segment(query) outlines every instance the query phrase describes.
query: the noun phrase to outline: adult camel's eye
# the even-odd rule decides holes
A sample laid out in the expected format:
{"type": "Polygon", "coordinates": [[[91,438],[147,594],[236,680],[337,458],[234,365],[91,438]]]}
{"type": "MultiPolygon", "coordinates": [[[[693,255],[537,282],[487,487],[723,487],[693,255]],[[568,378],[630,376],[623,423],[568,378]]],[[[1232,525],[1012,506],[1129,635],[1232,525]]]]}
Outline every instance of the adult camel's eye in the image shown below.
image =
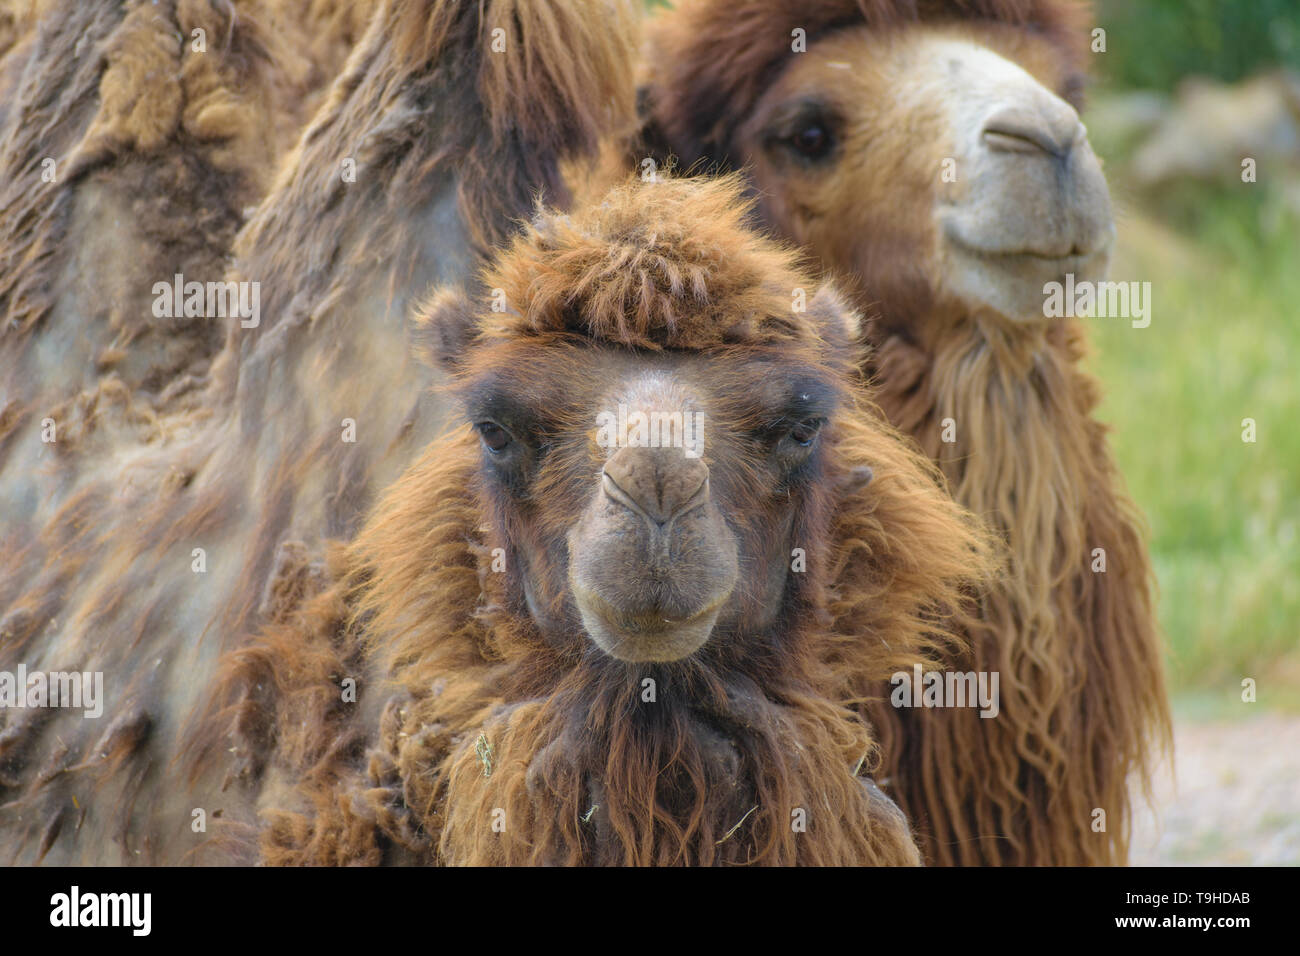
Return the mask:
{"type": "Polygon", "coordinates": [[[803,447],[811,447],[825,419],[809,419],[795,425],[790,432],[791,439],[797,444],[803,447]]]}
{"type": "Polygon", "coordinates": [[[809,159],[821,159],[830,151],[832,144],[832,137],[826,126],[819,122],[810,122],[800,127],[789,140],[794,149],[801,155],[809,159]]]}
{"type": "Polygon", "coordinates": [[[504,429],[492,421],[479,422],[474,426],[477,431],[484,446],[492,453],[499,453],[507,447],[511,441],[511,435],[504,429]]]}

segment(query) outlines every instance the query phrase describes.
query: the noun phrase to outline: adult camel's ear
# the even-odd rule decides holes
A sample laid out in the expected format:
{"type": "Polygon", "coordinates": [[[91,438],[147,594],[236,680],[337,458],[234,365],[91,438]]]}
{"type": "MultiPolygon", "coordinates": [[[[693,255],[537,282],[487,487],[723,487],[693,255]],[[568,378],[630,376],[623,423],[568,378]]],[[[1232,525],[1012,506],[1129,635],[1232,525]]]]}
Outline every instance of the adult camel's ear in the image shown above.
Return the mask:
{"type": "Polygon", "coordinates": [[[413,324],[412,347],[416,356],[428,366],[454,373],[459,367],[477,335],[478,324],[472,301],[461,286],[444,286],[435,289],[417,308],[413,324]]]}
{"type": "Polygon", "coordinates": [[[638,173],[644,176],[650,172],[675,170],[678,165],[678,157],[661,125],[654,115],[653,90],[647,86],[643,85],[637,88],[636,97],[637,125],[631,134],[626,138],[624,152],[638,173]],[[647,170],[647,161],[651,164],[647,170]]]}

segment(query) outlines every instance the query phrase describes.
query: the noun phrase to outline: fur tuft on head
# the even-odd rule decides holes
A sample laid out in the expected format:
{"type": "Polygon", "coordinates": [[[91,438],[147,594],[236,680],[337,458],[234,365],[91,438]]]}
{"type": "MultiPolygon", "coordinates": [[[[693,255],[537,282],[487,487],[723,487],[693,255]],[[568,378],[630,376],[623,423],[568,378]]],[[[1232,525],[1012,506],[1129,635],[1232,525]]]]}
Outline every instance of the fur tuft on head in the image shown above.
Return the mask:
{"type": "Polygon", "coordinates": [[[746,229],[753,202],[742,194],[742,179],[734,175],[718,178],[639,180],[614,188],[603,201],[569,215],[540,207],[532,222],[479,277],[491,304],[476,313],[465,294],[439,289],[421,311],[436,354],[446,362],[474,340],[543,336],[578,336],[623,347],[653,350],[699,350],[725,346],[797,342],[852,350],[859,318],[844,298],[828,285],[818,290],[799,271],[799,254],[786,245],[746,229]]]}

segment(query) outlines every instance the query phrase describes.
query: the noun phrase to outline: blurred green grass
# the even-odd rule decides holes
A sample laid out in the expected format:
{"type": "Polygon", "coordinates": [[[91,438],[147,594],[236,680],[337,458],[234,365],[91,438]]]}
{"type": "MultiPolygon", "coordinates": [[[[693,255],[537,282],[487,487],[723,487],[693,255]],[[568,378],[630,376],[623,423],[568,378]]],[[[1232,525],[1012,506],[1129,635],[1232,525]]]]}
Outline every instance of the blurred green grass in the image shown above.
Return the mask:
{"type": "Polygon", "coordinates": [[[1149,520],[1153,558],[1160,587],[1160,618],[1169,642],[1171,682],[1174,692],[1239,701],[1242,677],[1256,679],[1260,704],[1300,710],[1300,380],[1300,222],[1279,218],[1267,186],[1205,187],[1162,198],[1158,206],[1126,199],[1123,179],[1111,175],[1119,203],[1119,240],[1110,278],[1151,282],[1152,318],[1149,328],[1135,329],[1123,319],[1092,319],[1093,367],[1106,387],[1099,416],[1113,426],[1113,446],[1130,490],[1149,520]],[[1256,421],[1256,443],[1242,442],[1244,418],[1256,421]]]}
{"type": "Polygon", "coordinates": [[[1269,67],[1286,66],[1300,70],[1300,3],[1295,0],[1096,0],[1096,21],[1107,30],[1106,78],[1117,85],[1170,91],[1187,74],[1198,74],[1232,82],[1269,67]]]}
{"type": "MultiPolygon", "coordinates": [[[[1265,181],[1216,186],[1183,183],[1151,195],[1137,191],[1124,176],[1134,139],[1108,139],[1090,124],[1116,198],[1119,238],[1110,278],[1152,282],[1153,312],[1150,328],[1134,329],[1124,320],[1093,320],[1094,368],[1106,387],[1100,416],[1113,425],[1112,444],[1131,492],[1149,519],[1153,560],[1160,587],[1159,617],[1168,640],[1171,688],[1185,706],[1204,713],[1241,713],[1241,680],[1252,676],[1260,704],[1300,712],[1300,221],[1283,211],[1277,187],[1265,181]],[[1255,419],[1256,443],[1242,442],[1242,421],[1255,419]]],[[[1107,53],[1098,59],[1099,99],[1134,90],[1173,91],[1190,74],[1232,82],[1281,66],[1300,70],[1300,2],[1293,0],[1098,0],[1095,20],[1107,30],[1107,53]]]]}

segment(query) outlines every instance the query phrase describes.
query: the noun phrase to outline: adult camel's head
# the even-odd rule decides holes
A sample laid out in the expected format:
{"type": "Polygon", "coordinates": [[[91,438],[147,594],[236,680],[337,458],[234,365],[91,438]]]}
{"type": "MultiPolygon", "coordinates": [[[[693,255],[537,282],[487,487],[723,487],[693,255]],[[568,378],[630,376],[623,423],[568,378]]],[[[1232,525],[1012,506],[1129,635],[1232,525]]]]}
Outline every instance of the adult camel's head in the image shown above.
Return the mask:
{"type": "Polygon", "coordinates": [[[828,270],[860,279],[867,297],[895,321],[978,312],[1020,321],[1043,317],[1044,284],[1073,273],[1077,281],[1102,277],[1114,234],[1107,186],[1078,114],[1089,39],[1083,6],[1063,0],[974,0],[966,3],[893,0],[820,0],[806,5],[770,0],[681,0],[653,29],[646,100],[649,145],[689,167],[697,163],[747,168],[765,222],[815,255],[828,270]]]}

